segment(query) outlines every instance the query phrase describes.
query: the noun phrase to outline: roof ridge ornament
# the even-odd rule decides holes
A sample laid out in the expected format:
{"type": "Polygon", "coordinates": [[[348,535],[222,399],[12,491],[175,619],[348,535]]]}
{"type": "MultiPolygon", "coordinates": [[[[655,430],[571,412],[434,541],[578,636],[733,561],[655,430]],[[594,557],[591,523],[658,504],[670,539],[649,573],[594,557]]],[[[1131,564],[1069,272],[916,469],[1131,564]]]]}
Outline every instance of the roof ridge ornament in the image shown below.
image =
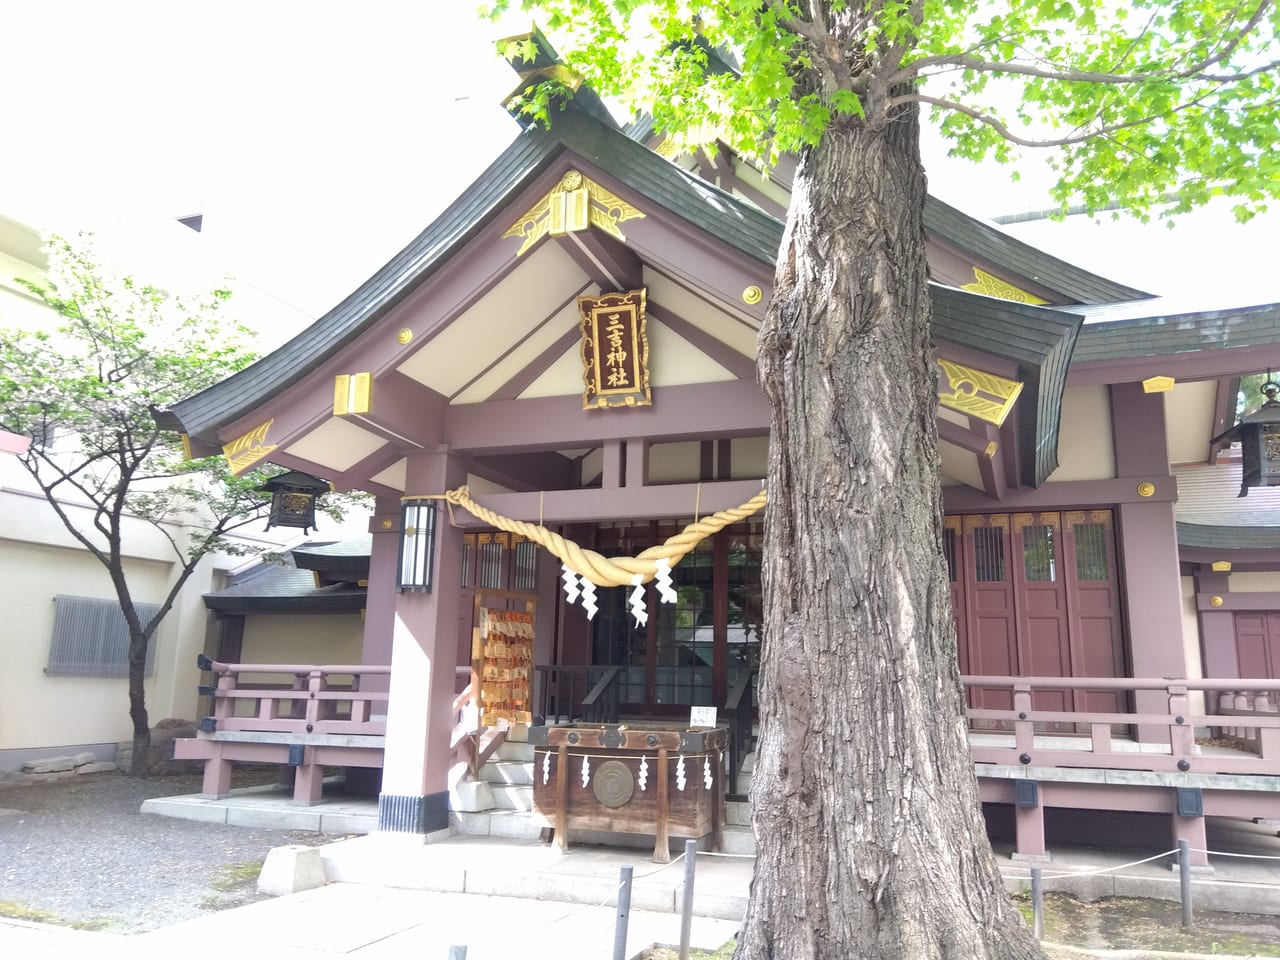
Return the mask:
{"type": "Polygon", "coordinates": [[[569,169],[552,189],[524,213],[503,233],[501,237],[523,237],[523,242],[516,255],[521,256],[546,235],[559,236],[582,231],[594,226],[620,241],[625,243],[625,236],[618,225],[629,220],[645,218],[645,213],[575,169],[569,169]]]}

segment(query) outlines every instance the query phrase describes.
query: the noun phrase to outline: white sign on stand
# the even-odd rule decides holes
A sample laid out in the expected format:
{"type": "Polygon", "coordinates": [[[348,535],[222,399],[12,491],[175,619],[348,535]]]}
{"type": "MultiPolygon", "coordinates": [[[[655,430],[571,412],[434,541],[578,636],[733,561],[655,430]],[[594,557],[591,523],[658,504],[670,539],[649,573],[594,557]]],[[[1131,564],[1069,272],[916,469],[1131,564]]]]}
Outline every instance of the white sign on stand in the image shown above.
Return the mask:
{"type": "Polygon", "coordinates": [[[690,727],[700,727],[715,728],[717,720],[717,707],[694,706],[691,708],[690,727]]]}

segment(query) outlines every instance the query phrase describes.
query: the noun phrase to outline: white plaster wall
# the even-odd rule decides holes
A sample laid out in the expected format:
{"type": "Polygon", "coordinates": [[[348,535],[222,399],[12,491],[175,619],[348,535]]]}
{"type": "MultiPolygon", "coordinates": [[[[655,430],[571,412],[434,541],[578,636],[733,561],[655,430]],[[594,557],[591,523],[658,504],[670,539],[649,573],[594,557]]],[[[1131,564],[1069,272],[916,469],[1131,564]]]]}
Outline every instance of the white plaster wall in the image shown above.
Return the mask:
{"type": "Polygon", "coordinates": [[[1063,398],[1058,451],[1059,466],[1048,478],[1049,482],[1058,481],[1108,479],[1115,477],[1115,464],[1110,412],[1109,392],[1106,386],[1067,387],[1063,398]]]}

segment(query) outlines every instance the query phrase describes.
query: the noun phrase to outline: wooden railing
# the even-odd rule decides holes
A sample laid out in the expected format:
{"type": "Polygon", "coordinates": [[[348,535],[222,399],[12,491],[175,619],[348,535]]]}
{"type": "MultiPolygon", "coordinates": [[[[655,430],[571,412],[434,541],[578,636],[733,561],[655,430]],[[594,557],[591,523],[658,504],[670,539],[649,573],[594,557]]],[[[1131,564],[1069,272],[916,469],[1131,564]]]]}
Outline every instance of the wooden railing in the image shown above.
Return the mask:
{"type": "Polygon", "coordinates": [[[1275,680],[1239,680],[964,676],[965,687],[1010,691],[1013,709],[968,708],[969,722],[996,722],[1007,732],[972,742],[971,754],[975,762],[1023,766],[1095,768],[1226,774],[1280,774],[1280,713],[1257,707],[1260,693],[1265,704],[1274,704],[1275,680]],[[1037,690],[1113,692],[1131,693],[1134,712],[1050,711],[1031,707],[1037,690]],[[1207,704],[1213,705],[1214,696],[1231,695],[1230,726],[1222,714],[1193,715],[1190,694],[1195,691],[1205,692],[1207,704]],[[1036,727],[1064,723],[1082,731],[1079,735],[1038,735],[1036,727]],[[1209,728],[1209,743],[1196,743],[1196,728],[1209,728]],[[1116,729],[1138,730],[1136,738],[1117,736],[1116,729]],[[986,742],[1005,740],[1011,731],[1012,743],[986,742]],[[1247,710],[1235,709],[1242,697],[1247,710]]]}
{"type": "Polygon", "coordinates": [[[539,680],[539,714],[546,723],[562,722],[577,718],[590,723],[615,723],[619,720],[620,681],[624,668],[619,666],[545,665],[534,667],[539,680]]]}
{"type": "Polygon", "coordinates": [[[201,656],[198,660],[199,668],[214,673],[216,683],[199,691],[213,697],[213,715],[202,720],[201,727],[207,732],[251,731],[279,733],[385,735],[386,690],[362,689],[362,678],[390,675],[390,666],[221,663],[201,656]],[[280,680],[259,680],[263,676],[280,680]]]}

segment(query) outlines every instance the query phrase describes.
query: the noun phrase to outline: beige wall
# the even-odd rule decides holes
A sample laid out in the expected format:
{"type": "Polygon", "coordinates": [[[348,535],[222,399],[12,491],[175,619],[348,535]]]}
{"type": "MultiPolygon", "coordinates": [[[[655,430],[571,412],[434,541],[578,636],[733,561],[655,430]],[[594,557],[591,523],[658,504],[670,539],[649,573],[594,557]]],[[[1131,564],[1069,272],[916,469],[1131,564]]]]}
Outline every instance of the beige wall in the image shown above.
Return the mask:
{"type": "MultiPolygon", "coordinates": [[[[1188,678],[1198,678],[1203,676],[1202,647],[1195,601],[1195,591],[1194,578],[1184,575],[1180,580],[1182,603],[1181,615],[1182,625],[1182,639],[1188,678]]],[[[1191,691],[1190,696],[1192,713],[1204,714],[1204,692],[1191,691]]]]}
{"type": "Polygon", "coordinates": [[[1109,392],[1106,386],[1067,387],[1063,397],[1058,452],[1059,467],[1047,479],[1055,481],[1110,479],[1116,475],[1110,412],[1109,392]]]}
{"type": "Polygon", "coordinates": [[[1240,572],[1230,574],[1229,581],[1229,590],[1233,593],[1268,592],[1280,592],[1280,572],[1240,572]]]}
{"type": "Polygon", "coordinates": [[[246,616],[241,660],[245,663],[354,664],[360,663],[363,623],[359,612],[323,615],[257,614],[246,616]]]}
{"type": "MultiPolygon", "coordinates": [[[[0,602],[5,610],[4,669],[0,673],[0,750],[51,748],[128,740],[133,733],[128,715],[127,680],[120,678],[47,677],[45,673],[52,636],[55,596],[59,594],[109,599],[115,594],[104,567],[85,552],[54,546],[0,539],[0,602]]],[[[159,629],[154,672],[145,687],[153,721],[167,717],[174,702],[174,675],[177,662],[192,663],[199,646],[183,651],[174,650],[181,618],[172,612],[159,629]]],[[[125,564],[138,601],[154,603],[163,600],[169,573],[168,564],[134,559],[125,564]]],[[[186,700],[194,711],[194,672],[184,685],[192,688],[186,700]]]]}

